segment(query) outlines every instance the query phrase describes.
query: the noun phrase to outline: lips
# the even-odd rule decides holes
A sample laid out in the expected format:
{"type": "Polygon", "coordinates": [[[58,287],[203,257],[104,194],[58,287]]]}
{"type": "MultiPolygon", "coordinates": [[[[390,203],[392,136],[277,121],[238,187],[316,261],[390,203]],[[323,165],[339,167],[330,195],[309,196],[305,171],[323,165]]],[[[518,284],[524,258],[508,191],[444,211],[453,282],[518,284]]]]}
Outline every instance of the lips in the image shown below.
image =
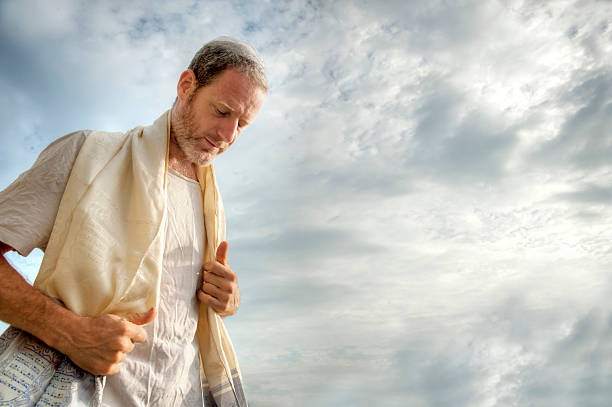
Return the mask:
{"type": "Polygon", "coordinates": [[[206,137],[204,137],[204,138],[209,145],[210,146],[213,148],[214,148],[218,149],[219,147],[209,139],[206,137]]]}

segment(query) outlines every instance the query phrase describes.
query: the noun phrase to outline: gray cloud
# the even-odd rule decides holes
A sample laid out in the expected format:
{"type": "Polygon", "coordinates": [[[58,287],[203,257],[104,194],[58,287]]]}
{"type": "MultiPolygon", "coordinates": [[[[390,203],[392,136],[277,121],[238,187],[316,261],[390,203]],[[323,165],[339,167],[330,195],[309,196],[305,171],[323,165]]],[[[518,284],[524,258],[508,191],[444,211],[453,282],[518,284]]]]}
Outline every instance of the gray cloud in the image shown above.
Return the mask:
{"type": "MultiPolygon", "coordinates": [[[[350,231],[337,228],[311,228],[294,229],[289,233],[269,239],[266,244],[279,251],[291,256],[296,255],[302,255],[314,252],[318,253],[323,256],[335,255],[342,256],[350,255],[352,256],[366,252],[372,253],[378,250],[379,246],[371,244],[367,245],[362,242],[357,243],[355,237],[350,231]]],[[[251,243],[240,241],[238,243],[243,249],[261,249],[257,239],[251,243]]]]}
{"type": "Polygon", "coordinates": [[[416,145],[412,157],[407,161],[408,166],[415,165],[423,169],[425,173],[436,175],[454,181],[464,179],[470,181],[493,180],[503,175],[506,162],[516,142],[515,129],[507,126],[501,118],[488,117],[485,113],[476,110],[466,114],[461,112],[467,102],[455,90],[435,81],[430,85],[432,90],[424,97],[416,113],[418,122],[415,132],[416,145]]]}
{"type": "Polygon", "coordinates": [[[549,163],[556,165],[565,165],[570,164],[578,168],[609,167],[612,154],[612,125],[609,119],[612,115],[612,72],[608,71],[594,72],[589,74],[578,82],[573,88],[563,95],[561,102],[575,106],[575,113],[571,113],[564,122],[557,137],[541,146],[540,150],[534,158],[538,161],[545,159],[549,163]]]}
{"type": "Polygon", "coordinates": [[[535,365],[530,366],[522,371],[519,376],[520,386],[517,393],[517,402],[526,406],[551,405],[562,406],[603,406],[612,398],[612,369],[609,362],[612,355],[612,350],[609,345],[612,338],[612,317],[610,313],[600,309],[594,309],[574,324],[569,334],[552,346],[544,361],[535,365]]]}
{"type": "Polygon", "coordinates": [[[557,195],[557,198],[564,199],[581,203],[592,203],[597,204],[612,205],[612,186],[592,185],[585,185],[572,192],[568,192],[557,195]]]}
{"type": "Polygon", "coordinates": [[[444,341],[444,347],[438,348],[433,343],[405,341],[401,344],[401,350],[392,356],[393,363],[394,379],[388,391],[399,401],[413,405],[444,406],[466,406],[477,405],[483,401],[480,383],[485,377],[485,373],[482,368],[472,362],[473,351],[468,344],[461,344],[449,339],[444,341]]]}

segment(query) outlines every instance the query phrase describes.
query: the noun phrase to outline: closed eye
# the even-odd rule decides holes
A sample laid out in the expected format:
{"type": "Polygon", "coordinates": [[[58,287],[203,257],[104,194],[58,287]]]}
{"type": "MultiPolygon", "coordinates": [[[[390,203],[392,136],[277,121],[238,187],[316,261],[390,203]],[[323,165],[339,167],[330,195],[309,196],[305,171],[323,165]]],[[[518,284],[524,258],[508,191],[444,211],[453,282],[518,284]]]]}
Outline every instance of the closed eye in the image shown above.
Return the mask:
{"type": "Polygon", "coordinates": [[[227,111],[225,111],[218,108],[215,108],[215,109],[217,113],[218,114],[223,117],[227,116],[230,113],[227,111]]]}

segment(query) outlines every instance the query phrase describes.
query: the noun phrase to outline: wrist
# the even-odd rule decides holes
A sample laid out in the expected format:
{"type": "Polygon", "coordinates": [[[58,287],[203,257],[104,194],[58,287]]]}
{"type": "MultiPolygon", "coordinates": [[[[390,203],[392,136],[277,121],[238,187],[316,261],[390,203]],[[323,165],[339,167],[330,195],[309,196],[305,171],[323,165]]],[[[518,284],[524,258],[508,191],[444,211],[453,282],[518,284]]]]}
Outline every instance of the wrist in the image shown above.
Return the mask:
{"type": "Polygon", "coordinates": [[[40,324],[41,328],[39,335],[35,335],[49,346],[67,355],[72,345],[75,341],[75,334],[79,331],[83,318],[50,299],[45,305],[45,312],[42,314],[45,319],[44,323],[40,324]]]}

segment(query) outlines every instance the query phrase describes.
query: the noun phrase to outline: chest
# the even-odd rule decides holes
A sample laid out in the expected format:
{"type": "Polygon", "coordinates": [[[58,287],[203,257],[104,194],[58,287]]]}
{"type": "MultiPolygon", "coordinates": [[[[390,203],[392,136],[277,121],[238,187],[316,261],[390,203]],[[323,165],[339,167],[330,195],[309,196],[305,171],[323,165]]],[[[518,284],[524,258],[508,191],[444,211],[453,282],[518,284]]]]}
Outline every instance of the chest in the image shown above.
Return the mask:
{"type": "MultiPolygon", "coordinates": [[[[165,292],[173,298],[174,294],[193,299],[201,273],[201,269],[204,261],[204,254],[206,239],[203,216],[202,199],[200,188],[198,183],[178,174],[172,170],[169,170],[167,188],[167,206],[166,221],[164,230],[165,236],[165,243],[161,292],[165,292]]],[[[168,298],[167,294],[161,297],[163,301],[168,298]]]]}

